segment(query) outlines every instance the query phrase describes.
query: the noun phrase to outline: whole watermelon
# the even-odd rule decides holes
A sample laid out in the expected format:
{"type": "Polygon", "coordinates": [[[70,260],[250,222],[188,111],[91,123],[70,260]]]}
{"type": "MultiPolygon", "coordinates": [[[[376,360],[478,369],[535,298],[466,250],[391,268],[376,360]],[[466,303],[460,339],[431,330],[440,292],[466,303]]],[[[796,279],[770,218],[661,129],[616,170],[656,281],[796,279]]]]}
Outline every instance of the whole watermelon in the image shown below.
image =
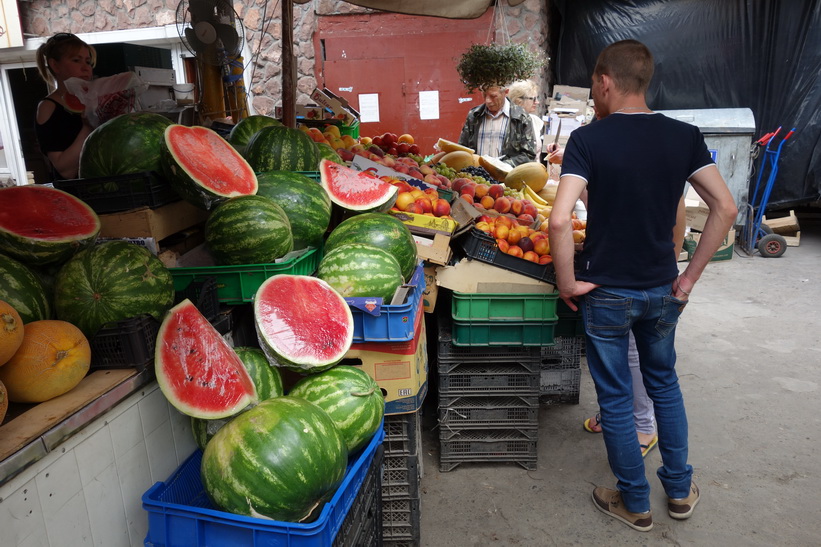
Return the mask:
{"type": "Polygon", "coordinates": [[[0,253],[0,300],[7,302],[17,311],[24,323],[51,318],[52,305],[50,296],[34,272],[22,263],[0,253]]]}
{"type": "Polygon", "coordinates": [[[284,210],[271,199],[263,196],[252,195],[233,198],[218,205],[208,217],[205,227],[206,244],[218,265],[235,265],[272,263],[277,259],[292,251],[294,246],[290,223],[284,210]]]}
{"type": "Polygon", "coordinates": [[[260,130],[265,127],[272,126],[282,126],[282,123],[277,119],[264,115],[252,115],[239,121],[232,129],[227,140],[233,146],[242,154],[252,137],[260,130]]]}
{"type": "Polygon", "coordinates": [[[384,414],[385,401],[381,390],[374,379],[361,369],[346,365],[339,365],[326,371],[306,377],[297,382],[291,390],[289,396],[302,398],[325,410],[337,426],[346,442],[349,453],[353,453],[367,444],[380,427],[384,414]]]}
{"type": "Polygon", "coordinates": [[[150,171],[161,172],[161,148],[163,140],[163,133],[166,127],[172,124],[169,119],[159,114],[147,112],[135,112],[121,115],[97,127],[87,138],[81,151],[79,169],[79,177],[84,178],[94,178],[150,171]]]}
{"type": "Polygon", "coordinates": [[[259,172],[279,170],[296,171],[317,171],[321,157],[314,141],[301,130],[286,127],[270,126],[260,130],[252,137],[245,150],[245,157],[255,172],[259,172]]]}
{"type": "Polygon", "coordinates": [[[145,248],[125,241],[113,240],[82,250],[64,264],[58,273],[55,288],[55,306],[57,318],[74,324],[90,339],[104,324],[147,314],[161,321],[174,302],[175,293],[171,273],[160,260],[145,248]]]}
{"type": "Polygon", "coordinates": [[[322,142],[316,144],[320,157],[334,162],[340,164],[345,164],[341,158],[334,148],[328,144],[322,142]]]}
{"type": "Polygon", "coordinates": [[[308,247],[318,247],[322,242],[330,222],[331,214],[331,200],[321,185],[304,175],[289,171],[271,171],[257,174],[258,186],[257,195],[268,197],[282,207],[289,219],[294,242],[294,251],[308,247]]]}
{"type": "Polygon", "coordinates": [[[325,244],[326,253],[343,244],[355,242],[368,243],[390,252],[399,262],[404,280],[409,281],[418,264],[416,245],[412,235],[406,225],[396,218],[386,213],[365,213],[348,218],[340,223],[329,235],[325,244]]]}
{"type": "Polygon", "coordinates": [[[201,462],[201,477],[206,493],[216,507],[232,513],[291,522],[297,522],[308,517],[321,502],[330,498],[343,480],[346,470],[348,454],[342,435],[326,412],[303,399],[286,396],[266,400],[238,416],[220,429],[206,446],[201,462]]]}
{"type": "MultiPolygon", "coordinates": [[[[236,347],[233,351],[240,357],[256,388],[259,401],[275,397],[284,396],[283,382],[278,368],[271,366],[262,349],[249,347],[236,347]]],[[[195,441],[200,448],[204,449],[208,442],[219,429],[236,416],[227,418],[211,420],[192,417],[191,422],[192,431],[195,441]]]]}
{"type": "Polygon", "coordinates": [[[348,243],[334,248],[321,259],[315,276],[326,282],[344,297],[382,297],[384,304],[389,304],[397,288],[403,284],[403,277],[399,263],[389,252],[367,243],[348,243]]]}

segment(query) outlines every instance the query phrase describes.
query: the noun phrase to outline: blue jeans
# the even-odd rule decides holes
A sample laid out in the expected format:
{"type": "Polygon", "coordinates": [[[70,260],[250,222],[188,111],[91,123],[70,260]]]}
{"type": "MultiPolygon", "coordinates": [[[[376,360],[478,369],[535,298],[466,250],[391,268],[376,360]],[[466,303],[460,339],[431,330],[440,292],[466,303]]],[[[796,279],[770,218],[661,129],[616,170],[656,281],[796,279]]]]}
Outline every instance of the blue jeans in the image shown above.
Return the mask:
{"type": "Polygon", "coordinates": [[[649,497],[650,487],[647,481],[633,417],[633,392],[631,375],[628,364],[628,337],[631,330],[635,337],[644,384],[654,406],[659,439],[658,443],[663,462],[657,473],[668,497],[683,498],[689,496],[692,468],[688,463],[688,426],[684,404],[675,369],[676,355],[674,345],[676,323],[687,302],[671,296],[671,285],[639,290],[600,286],[584,296],[581,307],[586,336],[587,361],[597,392],[602,421],[603,435],[609,462],[626,507],[631,512],[644,512],[650,509],[649,497]]]}

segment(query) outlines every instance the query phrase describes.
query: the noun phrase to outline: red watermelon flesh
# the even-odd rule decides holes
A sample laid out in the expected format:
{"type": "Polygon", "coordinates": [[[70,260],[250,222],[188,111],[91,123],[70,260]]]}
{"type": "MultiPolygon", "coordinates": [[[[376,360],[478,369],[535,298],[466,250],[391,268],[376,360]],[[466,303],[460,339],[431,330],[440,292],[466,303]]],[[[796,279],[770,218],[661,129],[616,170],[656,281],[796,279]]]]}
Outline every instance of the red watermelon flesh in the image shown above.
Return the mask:
{"type": "Polygon", "coordinates": [[[0,251],[28,264],[40,265],[64,261],[83,246],[95,240],[101,228],[100,218],[85,202],[63,191],[44,186],[26,185],[0,189],[0,251]]]}
{"type": "Polygon", "coordinates": [[[262,284],[255,295],[254,304],[255,322],[261,347],[270,360],[286,368],[300,372],[320,372],[337,364],[349,350],[353,339],[354,324],[350,307],[338,293],[325,282],[315,277],[283,274],[271,277],[262,284]]]}
{"type": "Polygon", "coordinates": [[[257,394],[253,382],[240,358],[217,331],[187,298],[168,312],[158,332],[155,351],[155,371],[159,386],[170,403],[182,413],[195,418],[216,419],[232,416],[251,404],[257,402],[257,394]]]}
{"type": "Polygon", "coordinates": [[[321,183],[334,203],[348,210],[362,212],[378,211],[383,212],[391,207],[396,199],[398,188],[391,184],[369,173],[357,171],[348,167],[322,158],[319,166],[321,178],[321,183]]]}
{"type": "Polygon", "coordinates": [[[257,178],[251,166],[229,143],[213,130],[201,126],[191,127],[174,124],[166,128],[164,138],[164,169],[172,185],[185,199],[209,210],[217,203],[229,198],[245,195],[255,195],[258,188],[257,178]]]}
{"type": "Polygon", "coordinates": [[[67,109],[72,112],[81,113],[85,111],[85,106],[78,97],[70,93],[66,93],[64,97],[65,104],[67,109]]]}

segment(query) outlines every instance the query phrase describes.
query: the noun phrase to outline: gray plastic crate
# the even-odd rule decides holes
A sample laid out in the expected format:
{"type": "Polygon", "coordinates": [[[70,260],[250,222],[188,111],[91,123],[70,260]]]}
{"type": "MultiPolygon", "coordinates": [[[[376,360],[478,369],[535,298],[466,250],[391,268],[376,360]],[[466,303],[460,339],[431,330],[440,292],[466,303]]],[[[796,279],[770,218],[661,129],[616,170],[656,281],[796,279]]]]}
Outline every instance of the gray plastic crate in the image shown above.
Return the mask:
{"type": "Polygon", "coordinates": [[[538,420],[539,402],[538,397],[481,397],[461,397],[454,400],[440,399],[438,412],[440,430],[461,429],[523,428],[538,428],[538,420]]]}
{"type": "Polygon", "coordinates": [[[539,392],[539,370],[533,371],[517,364],[462,364],[454,367],[447,375],[440,372],[439,381],[439,393],[446,396],[461,395],[494,395],[537,396],[539,392]]]}
{"type": "Polygon", "coordinates": [[[584,344],[584,337],[580,336],[561,336],[556,338],[556,343],[554,346],[542,347],[540,359],[541,367],[553,369],[560,368],[579,368],[582,354],[582,348],[584,344]]]}
{"type": "Polygon", "coordinates": [[[525,366],[538,365],[541,360],[541,352],[539,347],[529,346],[454,346],[452,338],[452,334],[450,330],[450,320],[444,319],[439,331],[437,361],[440,373],[447,373],[453,365],[467,363],[519,363],[525,366]]]}
{"type": "Polygon", "coordinates": [[[377,451],[354,501],[341,525],[333,543],[333,547],[375,547],[381,544],[380,540],[382,523],[382,517],[381,510],[382,506],[381,475],[380,471],[383,464],[383,450],[381,446],[377,451]]]}
{"type": "Polygon", "coordinates": [[[440,472],[448,472],[463,463],[476,462],[509,462],[516,463],[529,470],[535,470],[537,466],[537,440],[514,430],[463,430],[461,434],[448,440],[440,440],[440,472]]]}
{"type": "Polygon", "coordinates": [[[579,404],[581,371],[580,368],[569,369],[563,368],[557,369],[543,368],[540,375],[540,401],[548,403],[562,403],[579,404]]]}
{"type": "Polygon", "coordinates": [[[383,428],[385,432],[385,437],[383,443],[386,456],[417,455],[421,444],[421,420],[418,412],[412,413],[385,416],[383,428]]]}
{"type": "Polygon", "coordinates": [[[386,456],[383,463],[382,474],[382,501],[391,501],[401,499],[414,499],[419,498],[420,479],[418,454],[410,456],[386,456]]]}
{"type": "Polygon", "coordinates": [[[419,545],[420,539],[420,521],[421,511],[419,499],[404,499],[404,500],[382,501],[382,537],[384,545],[396,545],[400,544],[411,545],[419,545]]]}

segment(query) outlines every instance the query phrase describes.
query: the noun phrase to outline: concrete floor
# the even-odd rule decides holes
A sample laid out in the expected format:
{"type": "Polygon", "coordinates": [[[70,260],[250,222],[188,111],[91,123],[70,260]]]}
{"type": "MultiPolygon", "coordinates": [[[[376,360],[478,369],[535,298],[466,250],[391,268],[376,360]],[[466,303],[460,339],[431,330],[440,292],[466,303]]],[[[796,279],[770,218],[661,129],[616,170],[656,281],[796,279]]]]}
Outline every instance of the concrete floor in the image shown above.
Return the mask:
{"type": "Polygon", "coordinates": [[[657,449],[646,458],[655,526],[649,533],[639,533],[595,510],[590,498],[594,485],[615,486],[600,436],[583,431],[582,421],[597,411],[593,384],[583,359],[580,404],[541,407],[537,471],[527,471],[515,464],[463,464],[444,474],[438,471],[438,432],[435,427],[436,393],[432,391],[423,410],[423,461],[421,533],[423,546],[677,545],[768,546],[821,546],[821,398],[818,393],[821,382],[821,287],[821,215],[816,208],[798,216],[802,230],[800,247],[790,247],[781,259],[750,258],[738,248],[732,261],[711,263],[693,293],[678,328],[678,369],[690,422],[690,460],[703,497],[692,519],[674,522],[666,513],[666,498],[655,473],[661,459],[657,449]]]}

